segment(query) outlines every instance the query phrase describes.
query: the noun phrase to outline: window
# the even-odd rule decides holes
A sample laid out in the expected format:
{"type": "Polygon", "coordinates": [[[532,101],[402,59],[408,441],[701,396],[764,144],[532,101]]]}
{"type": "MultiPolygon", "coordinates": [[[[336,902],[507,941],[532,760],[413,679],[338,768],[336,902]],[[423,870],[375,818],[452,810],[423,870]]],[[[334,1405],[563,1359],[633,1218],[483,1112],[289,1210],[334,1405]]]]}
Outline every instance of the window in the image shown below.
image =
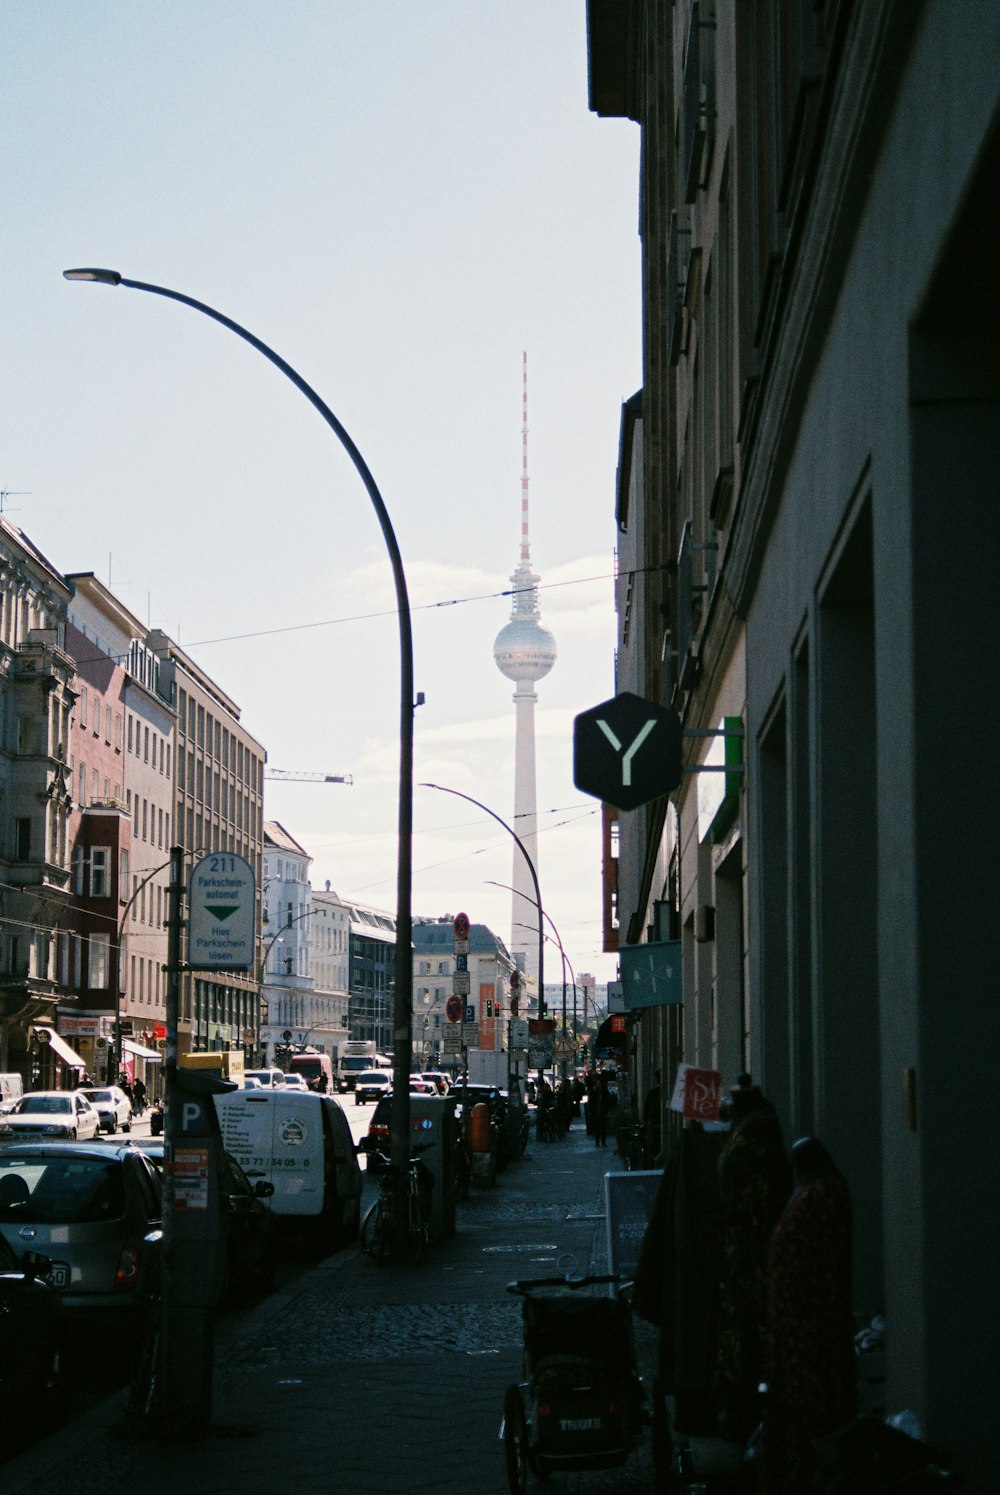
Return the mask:
{"type": "Polygon", "coordinates": [[[15,859],[20,862],[26,862],[30,860],[31,854],[31,817],[18,817],[15,821],[15,859]]]}
{"type": "Polygon", "coordinates": [[[80,726],[84,728],[87,726],[88,706],[88,693],[86,688],[82,688],[79,700],[79,716],[80,726]]]}
{"type": "Polygon", "coordinates": [[[112,737],[112,711],[110,706],[105,707],[105,741],[110,744],[112,737]]]}
{"type": "Polygon", "coordinates": [[[82,762],[79,766],[78,777],[78,799],[80,808],[84,807],[87,801],[86,790],[86,766],[82,762]]]}
{"type": "Polygon", "coordinates": [[[129,874],[129,853],[127,847],[120,850],[119,871],[119,897],[124,900],[128,888],[129,874]]]}
{"type": "Polygon", "coordinates": [[[134,719],[131,713],[128,717],[127,730],[127,751],[132,754],[133,748],[133,737],[134,719]]]}
{"type": "Polygon", "coordinates": [[[90,888],[89,893],[91,898],[107,898],[110,894],[110,849],[103,847],[91,849],[90,862],[90,888]]]}
{"type": "Polygon", "coordinates": [[[119,712],[115,717],[115,745],[116,751],[121,752],[123,747],[123,717],[119,712]]]}
{"type": "Polygon", "coordinates": [[[95,803],[99,800],[100,794],[100,777],[98,769],[94,768],[92,772],[91,787],[91,800],[95,803]]]}
{"type": "Polygon", "coordinates": [[[143,756],[144,762],[148,763],[149,759],[150,736],[149,727],[144,728],[143,749],[143,756]]]}
{"type": "Polygon", "coordinates": [[[110,945],[110,934],[92,934],[89,939],[88,987],[93,990],[107,988],[108,984],[110,945]]]}

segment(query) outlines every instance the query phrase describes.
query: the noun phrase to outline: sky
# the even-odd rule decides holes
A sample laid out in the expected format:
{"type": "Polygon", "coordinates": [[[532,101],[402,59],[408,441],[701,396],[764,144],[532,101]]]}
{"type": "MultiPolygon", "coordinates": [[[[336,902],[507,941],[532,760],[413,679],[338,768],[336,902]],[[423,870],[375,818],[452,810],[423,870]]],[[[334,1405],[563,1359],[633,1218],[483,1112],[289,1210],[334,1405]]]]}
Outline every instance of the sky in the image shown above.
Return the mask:
{"type": "MultiPolygon", "coordinates": [[[[522,352],[528,356],[531,561],[541,580],[541,622],[556,636],[558,663],[536,689],[538,868],[543,900],[573,970],[612,980],[616,961],[602,953],[600,807],[572,785],[572,718],[614,693],[615,478],[621,403],[641,385],[637,127],[588,112],[585,0],[2,0],[0,42],[4,112],[0,162],[6,205],[0,284],[0,484],[3,510],[62,572],[93,571],[145,622],[167,630],[225,690],[276,769],[352,775],[353,785],[268,781],[265,808],[312,856],[312,883],[391,911],[395,906],[399,749],[399,639],[390,559],[373,507],[348,456],[300,392],[246,343],[191,309],[133,290],[65,282],[64,268],[95,265],[185,293],[242,324],[293,366],[337,414],[373,473],[398,539],[412,608],[415,688],[426,696],[415,717],[415,778],[469,793],[508,822],[513,815],[514,687],[493,664],[493,639],[510,617],[509,589],[520,542],[522,352]]],[[[417,787],[414,804],[414,916],[466,913],[510,941],[512,864],[513,840],[472,804],[417,787]]],[[[559,952],[546,954],[546,981],[558,980],[559,952]]]]}

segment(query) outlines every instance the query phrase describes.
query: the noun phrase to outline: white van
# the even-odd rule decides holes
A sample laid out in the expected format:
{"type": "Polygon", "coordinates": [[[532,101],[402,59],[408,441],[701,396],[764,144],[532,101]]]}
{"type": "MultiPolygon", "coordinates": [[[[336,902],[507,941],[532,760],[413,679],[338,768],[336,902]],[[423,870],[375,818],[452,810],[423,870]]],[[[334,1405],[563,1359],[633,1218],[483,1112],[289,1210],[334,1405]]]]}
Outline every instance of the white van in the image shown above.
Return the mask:
{"type": "Polygon", "coordinates": [[[238,1090],[214,1096],[224,1147],[235,1158],[252,1183],[261,1178],[274,1183],[274,1193],[267,1202],[279,1225],[313,1233],[327,1247],[357,1238],[360,1219],[361,1173],[347,1119],[336,1099],[304,1090],[278,1089],[238,1090]]]}
{"type": "Polygon", "coordinates": [[[23,1096],[23,1081],[20,1073],[0,1073],[0,1113],[8,1111],[23,1096]]]}

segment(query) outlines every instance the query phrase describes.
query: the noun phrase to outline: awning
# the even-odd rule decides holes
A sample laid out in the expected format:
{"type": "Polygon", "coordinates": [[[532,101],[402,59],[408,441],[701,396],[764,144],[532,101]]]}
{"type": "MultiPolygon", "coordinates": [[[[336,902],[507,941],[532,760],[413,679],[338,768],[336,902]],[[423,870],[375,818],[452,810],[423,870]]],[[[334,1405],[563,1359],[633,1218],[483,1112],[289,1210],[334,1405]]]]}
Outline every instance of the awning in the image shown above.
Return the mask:
{"type": "Polygon", "coordinates": [[[69,1044],[51,1028],[36,1024],[35,1029],[36,1033],[47,1035],[48,1044],[63,1063],[72,1068],[82,1071],[86,1071],[86,1064],[69,1044]]]}
{"type": "Polygon", "coordinates": [[[122,1045],[124,1049],[135,1056],[154,1062],[160,1062],[162,1057],[159,1051],[147,1048],[127,1038],[122,1038],[122,1045]]]}

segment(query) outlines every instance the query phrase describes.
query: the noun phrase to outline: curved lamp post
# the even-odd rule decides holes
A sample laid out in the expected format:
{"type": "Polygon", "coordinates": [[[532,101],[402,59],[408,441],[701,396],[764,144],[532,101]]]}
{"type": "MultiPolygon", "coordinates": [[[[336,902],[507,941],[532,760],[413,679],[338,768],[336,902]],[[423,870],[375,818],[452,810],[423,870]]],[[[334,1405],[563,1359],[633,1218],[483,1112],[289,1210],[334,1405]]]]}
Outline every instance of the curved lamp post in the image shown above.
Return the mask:
{"type": "Polygon", "coordinates": [[[149,871],[137,885],[124,907],[117,925],[117,941],[111,968],[114,974],[114,999],[115,1007],[113,1072],[109,1079],[108,1084],[117,1084],[121,1068],[122,1037],[121,1026],[121,992],[122,986],[121,973],[122,951],[125,923],[140,894],[156,875],[172,865],[169,859],[163,863],[149,871]]]}
{"type": "Polygon", "coordinates": [[[117,271],[95,268],[80,268],[63,271],[65,279],[125,287],[158,295],[190,307],[232,331],[279,369],[315,408],[342,445],[363,482],[375,510],[388,552],[396,591],[400,647],[398,859],[393,1037],[394,1045],[391,1151],[398,1178],[406,1179],[409,1156],[409,1102],[408,1079],[411,1066],[412,1032],[412,835],[414,691],[411,612],[401,556],[386,506],[367,464],[340,421],[310,385],[277,353],[239,324],[209,306],[186,295],[164,287],[125,278],[117,271]]]}
{"type": "Polygon", "coordinates": [[[431,789],[450,794],[469,802],[483,811],[501,825],[515,841],[523,856],[531,876],[535,892],[535,905],[538,911],[538,1018],[545,1018],[544,973],[544,944],[545,938],[542,920],[544,913],[537,874],[532,860],[522,840],[512,828],[495,812],[483,803],[469,795],[446,786],[430,783],[423,783],[418,787],[431,789]]]}
{"type": "MultiPolygon", "coordinates": [[[[577,986],[575,973],[567,955],[558,930],[554,921],[546,910],[541,910],[543,917],[549,924],[555,937],[554,942],[559,950],[561,956],[563,971],[563,986],[562,1019],[564,1037],[567,1022],[566,999],[566,983],[565,974],[568,966],[573,988],[573,1008],[574,1038],[576,1034],[577,1008],[577,986]]],[[[488,884],[513,892],[519,892],[510,885],[487,879],[488,884]]],[[[523,925],[520,927],[529,928],[533,926],[523,925]]],[[[521,893],[522,898],[527,896],[521,893]]]]}

